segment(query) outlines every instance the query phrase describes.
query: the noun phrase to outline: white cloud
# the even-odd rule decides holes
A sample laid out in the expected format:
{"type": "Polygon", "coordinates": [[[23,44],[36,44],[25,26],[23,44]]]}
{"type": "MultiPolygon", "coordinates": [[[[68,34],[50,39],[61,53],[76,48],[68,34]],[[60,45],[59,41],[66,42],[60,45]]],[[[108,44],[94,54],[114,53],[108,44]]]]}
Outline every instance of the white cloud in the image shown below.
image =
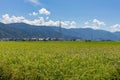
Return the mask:
{"type": "Polygon", "coordinates": [[[39,0],[27,0],[30,2],[37,5],[41,5],[40,4],[39,0]]]}
{"type": "Polygon", "coordinates": [[[8,14],[6,14],[2,16],[2,22],[7,24],[8,23],[18,23],[25,19],[23,16],[19,16],[19,17],[14,16],[14,15],[10,17],[8,14]]]}
{"type": "Polygon", "coordinates": [[[48,9],[43,8],[39,10],[39,13],[42,14],[46,15],[50,15],[50,11],[46,10],[48,9]]]}
{"type": "Polygon", "coordinates": [[[39,17],[38,19],[31,20],[25,19],[21,21],[21,22],[32,25],[39,26],[43,26],[45,21],[44,22],[44,18],[43,17],[39,17]]]}
{"type": "Polygon", "coordinates": [[[94,19],[93,22],[95,24],[98,26],[105,26],[105,23],[102,21],[100,21],[96,19],[94,19]]]}
{"type": "Polygon", "coordinates": [[[116,24],[110,27],[112,29],[109,31],[115,32],[116,31],[120,31],[120,24],[116,24]]]}
{"type": "Polygon", "coordinates": [[[93,19],[92,21],[90,20],[84,23],[84,27],[82,28],[88,28],[99,29],[107,24],[104,23],[104,22],[97,19],[93,19]]]}
{"type": "Polygon", "coordinates": [[[32,12],[34,13],[29,13],[30,16],[37,16],[39,14],[36,12],[32,12]]]}
{"type": "Polygon", "coordinates": [[[50,20],[44,23],[46,26],[59,26],[59,21],[56,21],[50,20]]]}
{"type": "Polygon", "coordinates": [[[70,27],[72,28],[76,28],[77,23],[74,21],[73,21],[69,24],[71,24],[70,27]]]}
{"type": "Polygon", "coordinates": [[[13,23],[21,23],[21,22],[32,25],[41,26],[59,26],[59,23],[61,22],[61,26],[65,28],[75,28],[76,26],[76,22],[74,21],[60,21],[49,20],[49,16],[47,20],[46,21],[46,17],[44,20],[44,17],[40,17],[36,19],[32,20],[29,20],[22,16],[9,16],[9,14],[6,14],[2,16],[2,22],[6,24],[13,23]]]}

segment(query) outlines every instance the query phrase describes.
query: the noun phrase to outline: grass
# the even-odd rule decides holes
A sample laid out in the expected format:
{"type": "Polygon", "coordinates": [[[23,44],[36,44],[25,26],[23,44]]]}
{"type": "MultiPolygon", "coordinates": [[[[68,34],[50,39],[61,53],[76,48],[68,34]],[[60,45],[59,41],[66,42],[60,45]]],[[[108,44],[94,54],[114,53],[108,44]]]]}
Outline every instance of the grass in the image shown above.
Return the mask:
{"type": "Polygon", "coordinates": [[[120,80],[120,42],[0,42],[0,80],[120,80]]]}

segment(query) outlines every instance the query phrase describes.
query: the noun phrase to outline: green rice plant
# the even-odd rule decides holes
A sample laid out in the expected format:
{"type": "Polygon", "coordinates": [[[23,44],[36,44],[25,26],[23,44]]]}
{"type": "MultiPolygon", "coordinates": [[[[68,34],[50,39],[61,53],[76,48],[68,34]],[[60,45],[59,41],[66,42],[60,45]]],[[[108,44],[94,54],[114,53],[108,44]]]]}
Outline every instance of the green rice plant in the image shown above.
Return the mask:
{"type": "Polygon", "coordinates": [[[0,42],[0,80],[119,80],[120,78],[120,42],[0,42]]]}

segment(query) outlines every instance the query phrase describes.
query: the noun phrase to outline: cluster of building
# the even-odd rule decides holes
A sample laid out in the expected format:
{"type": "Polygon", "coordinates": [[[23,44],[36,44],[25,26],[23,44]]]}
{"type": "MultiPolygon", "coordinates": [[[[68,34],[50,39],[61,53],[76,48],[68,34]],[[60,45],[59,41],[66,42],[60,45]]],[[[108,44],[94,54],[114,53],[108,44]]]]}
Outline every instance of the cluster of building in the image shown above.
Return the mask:
{"type": "Polygon", "coordinates": [[[51,38],[47,37],[49,38],[0,38],[0,41],[63,41],[63,39],[61,38],[51,38]]]}

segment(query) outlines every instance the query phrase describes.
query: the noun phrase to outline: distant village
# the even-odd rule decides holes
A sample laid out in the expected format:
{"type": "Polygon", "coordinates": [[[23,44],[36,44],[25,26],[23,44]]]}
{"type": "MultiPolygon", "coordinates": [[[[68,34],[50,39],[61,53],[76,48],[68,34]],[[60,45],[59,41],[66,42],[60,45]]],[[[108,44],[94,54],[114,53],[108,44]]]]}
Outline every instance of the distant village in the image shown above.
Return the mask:
{"type": "Polygon", "coordinates": [[[87,42],[96,41],[113,41],[111,40],[102,40],[100,39],[96,40],[92,40],[80,39],[74,38],[76,39],[71,39],[57,38],[53,38],[47,37],[49,38],[0,38],[0,41],[83,41],[87,42]]]}
{"type": "Polygon", "coordinates": [[[49,38],[0,38],[0,41],[63,41],[63,39],[61,38],[51,38],[47,37],[49,38]]]}

